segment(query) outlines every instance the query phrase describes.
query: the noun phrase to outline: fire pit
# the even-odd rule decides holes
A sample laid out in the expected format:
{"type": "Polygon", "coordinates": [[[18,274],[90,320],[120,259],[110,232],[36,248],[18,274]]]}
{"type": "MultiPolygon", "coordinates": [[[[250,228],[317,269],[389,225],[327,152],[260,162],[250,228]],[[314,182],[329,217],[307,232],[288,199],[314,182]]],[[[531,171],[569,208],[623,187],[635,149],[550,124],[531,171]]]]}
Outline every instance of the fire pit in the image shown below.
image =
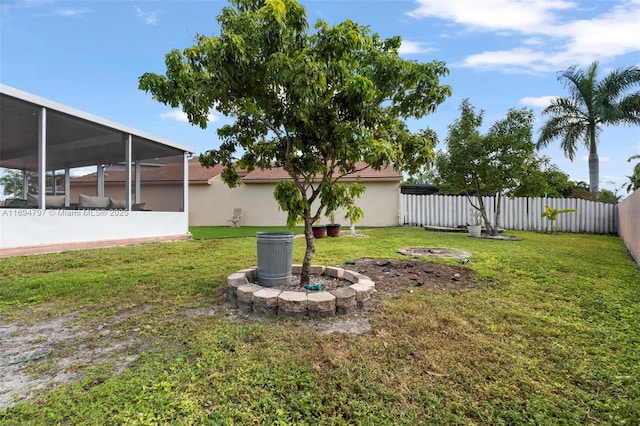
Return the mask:
{"type": "MultiPolygon", "coordinates": [[[[227,281],[230,301],[238,307],[242,312],[252,312],[261,316],[278,315],[282,317],[304,318],[306,316],[313,318],[323,318],[350,314],[370,304],[372,294],[375,290],[375,283],[368,277],[359,273],[341,268],[317,265],[312,265],[311,270],[312,276],[320,277],[319,283],[315,284],[309,288],[319,288],[318,284],[322,285],[322,279],[343,280],[344,286],[332,285],[329,291],[310,289],[300,286],[262,286],[257,281],[257,267],[241,270],[228,276],[227,281]]],[[[292,265],[292,274],[300,274],[302,265],[292,265]]]]}

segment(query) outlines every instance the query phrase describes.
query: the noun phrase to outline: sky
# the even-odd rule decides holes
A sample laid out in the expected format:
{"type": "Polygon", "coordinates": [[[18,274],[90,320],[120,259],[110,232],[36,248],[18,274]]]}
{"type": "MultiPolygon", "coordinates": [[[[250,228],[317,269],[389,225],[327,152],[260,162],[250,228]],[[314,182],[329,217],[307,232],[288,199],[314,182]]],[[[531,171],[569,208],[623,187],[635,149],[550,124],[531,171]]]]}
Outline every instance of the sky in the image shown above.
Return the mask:
{"type": "MultiPolygon", "coordinates": [[[[318,19],[334,24],[350,19],[385,37],[399,35],[402,39],[401,54],[405,59],[423,62],[438,60],[446,62],[451,73],[441,81],[452,86],[453,94],[432,114],[408,124],[415,131],[428,127],[436,130],[443,150],[448,127],[458,116],[460,103],[466,97],[477,110],[484,110],[484,131],[507,113],[509,108],[531,108],[536,116],[534,140],[545,119],[540,113],[552,97],[568,95],[557,74],[570,66],[586,67],[596,59],[600,64],[600,77],[613,69],[640,65],[640,0],[302,0],[311,28],[318,19]]],[[[138,79],[144,72],[165,73],[164,56],[172,49],[183,49],[194,45],[196,35],[220,35],[216,18],[227,1],[126,0],[60,1],[52,0],[0,0],[0,79],[1,83],[193,148],[199,153],[219,146],[216,128],[233,120],[212,111],[207,130],[191,125],[184,114],[153,100],[151,95],[138,89],[138,79]]],[[[640,127],[605,127],[600,136],[600,186],[624,196],[634,164],[627,161],[630,156],[640,154],[640,127]]],[[[573,162],[566,159],[557,141],[540,151],[574,180],[588,182],[587,150],[582,146],[573,162]]]]}

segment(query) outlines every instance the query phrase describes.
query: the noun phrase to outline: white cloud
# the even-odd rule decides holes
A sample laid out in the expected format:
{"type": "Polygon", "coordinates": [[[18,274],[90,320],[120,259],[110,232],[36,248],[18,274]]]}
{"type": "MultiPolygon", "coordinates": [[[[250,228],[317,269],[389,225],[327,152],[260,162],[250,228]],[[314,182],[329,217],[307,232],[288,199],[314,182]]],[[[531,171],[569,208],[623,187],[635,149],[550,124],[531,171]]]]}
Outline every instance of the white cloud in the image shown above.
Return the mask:
{"type": "Polygon", "coordinates": [[[525,97],[520,99],[519,103],[528,106],[539,108],[545,108],[550,105],[551,101],[557,97],[555,96],[542,96],[540,97],[525,97]]]}
{"type": "Polygon", "coordinates": [[[142,19],[145,24],[150,25],[156,25],[157,23],[159,11],[155,10],[154,11],[146,12],[142,10],[137,6],[135,6],[136,12],[136,16],[137,14],[138,18],[142,19]]]}
{"type": "Polygon", "coordinates": [[[450,21],[467,29],[498,35],[509,33],[513,40],[522,45],[509,50],[486,51],[471,55],[462,62],[462,66],[484,69],[496,69],[508,72],[543,72],[556,71],[571,65],[587,65],[596,58],[602,62],[626,54],[640,51],[640,37],[630,36],[637,33],[640,20],[640,0],[617,0],[598,3],[598,7],[610,7],[603,13],[585,18],[590,13],[595,13],[589,8],[582,8],[580,2],[561,0],[485,0],[481,1],[459,0],[416,0],[419,6],[408,15],[415,18],[437,18],[450,21]],[[523,36],[518,42],[517,35],[523,36]]]}
{"type": "MultiPolygon", "coordinates": [[[[619,180],[624,179],[623,177],[610,175],[606,175],[602,176],[602,179],[606,179],[608,181],[615,181],[619,180]]],[[[608,183],[616,183],[614,182],[605,182],[608,183]]]]}
{"type": "Polygon", "coordinates": [[[13,8],[20,8],[37,7],[46,4],[53,3],[53,0],[2,0],[0,3],[0,11],[7,11],[13,8]]]}
{"type": "Polygon", "coordinates": [[[425,43],[403,40],[401,45],[399,49],[399,54],[417,54],[430,52],[436,49],[426,46],[425,43]]]}
{"type": "Polygon", "coordinates": [[[549,70],[545,63],[546,58],[544,53],[527,48],[517,48],[512,50],[492,51],[484,52],[468,56],[460,65],[465,67],[490,69],[499,68],[503,71],[526,70],[529,72],[545,72],[549,70]]]}
{"type": "Polygon", "coordinates": [[[56,11],[55,14],[59,16],[68,17],[81,17],[88,13],[90,11],[87,9],[71,9],[67,8],[69,9],[61,9],[56,11]]]}
{"type": "Polygon", "coordinates": [[[537,37],[531,37],[523,40],[522,42],[524,45],[533,46],[543,46],[545,42],[543,38],[537,37]]]}
{"type": "Polygon", "coordinates": [[[610,12],[589,20],[579,20],[571,22],[559,29],[558,34],[566,36],[569,40],[566,46],[566,53],[569,58],[581,64],[587,64],[597,57],[601,60],[636,51],[640,51],[640,37],[629,35],[637,34],[640,24],[640,2],[624,2],[613,7],[610,12]]]}
{"type": "Polygon", "coordinates": [[[522,32],[534,34],[536,31],[529,32],[530,29],[549,26],[557,21],[555,12],[575,8],[577,3],[560,0],[486,0],[480,1],[458,0],[417,0],[419,7],[407,14],[418,19],[428,17],[432,17],[450,20],[473,29],[488,31],[509,31],[522,32]]]}
{"type": "Polygon", "coordinates": [[[172,119],[181,122],[188,122],[188,118],[186,114],[183,112],[179,110],[175,109],[169,111],[162,114],[161,113],[161,118],[166,119],[172,119]]]}
{"type": "MultiPolygon", "coordinates": [[[[180,110],[176,109],[171,110],[161,114],[161,118],[166,119],[170,119],[181,122],[189,122],[187,114],[180,110]]],[[[219,116],[211,112],[210,111],[207,118],[208,122],[219,122],[219,116]]]]}

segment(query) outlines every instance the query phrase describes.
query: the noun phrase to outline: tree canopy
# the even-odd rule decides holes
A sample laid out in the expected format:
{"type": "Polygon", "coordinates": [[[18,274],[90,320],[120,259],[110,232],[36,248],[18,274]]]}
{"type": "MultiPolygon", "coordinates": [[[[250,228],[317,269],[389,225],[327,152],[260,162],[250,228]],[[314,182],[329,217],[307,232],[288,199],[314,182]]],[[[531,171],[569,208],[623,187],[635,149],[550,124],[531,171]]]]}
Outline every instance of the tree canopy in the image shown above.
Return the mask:
{"type": "Polygon", "coordinates": [[[558,78],[570,92],[570,96],[555,98],[541,114],[549,116],[548,120],[541,128],[537,144],[538,148],[544,147],[556,139],[561,139],[561,147],[568,158],[573,161],[576,155],[578,143],[582,141],[589,152],[590,192],[597,198],[599,191],[599,161],[597,149],[600,134],[604,125],[640,125],[640,91],[627,93],[631,88],[640,87],[640,68],[634,67],[613,70],[602,80],[597,80],[598,62],[594,62],[585,70],[573,66],[562,72],[558,78]]]}
{"type": "Polygon", "coordinates": [[[532,140],[533,112],[527,109],[510,109],[504,118],[494,123],[485,135],[481,134],[479,129],[482,125],[484,111],[476,113],[472,105],[465,99],[460,106],[461,116],[450,125],[446,143],[447,150],[437,157],[437,186],[444,192],[466,195],[474,208],[480,212],[486,228],[491,235],[497,233],[499,227],[500,207],[498,200],[495,222],[491,223],[486,212],[483,197],[489,195],[501,195],[507,191],[518,187],[528,172],[538,166],[535,154],[535,144],[532,140]]]}
{"type": "Polygon", "coordinates": [[[542,197],[559,198],[568,197],[575,185],[569,178],[568,174],[559,169],[557,165],[551,163],[548,157],[534,158],[527,166],[526,174],[524,173],[517,187],[506,192],[506,195],[514,197],[542,197]]]}
{"type": "Polygon", "coordinates": [[[238,169],[282,167],[292,178],[278,184],[274,194],[279,206],[288,213],[287,225],[304,222],[307,248],[303,264],[302,283],[308,280],[309,265],[315,248],[311,225],[323,215],[344,209],[347,220],[357,221],[363,214],[354,201],[365,189],[357,183],[347,186],[340,184],[340,177],[357,171],[361,160],[374,169],[390,166],[413,174],[432,159],[437,137],[429,128],[415,134],[409,130],[404,120],[411,117],[419,118],[433,112],[451,93],[450,87],[439,82],[448,72],[443,62],[420,63],[402,59],[398,52],[401,42],[400,37],[382,38],[367,27],[348,20],[333,26],[319,20],[310,32],[304,7],[293,0],[233,0],[221,12],[217,19],[220,25],[220,36],[197,36],[197,44],[182,51],[173,50],[166,55],[166,75],[146,73],[140,77],[139,86],[160,102],[183,109],[190,122],[206,128],[209,111],[214,108],[226,115],[235,118],[235,122],[217,129],[222,145],[199,156],[202,165],[224,164],[225,168],[222,177],[231,187],[240,184],[238,169]]]}

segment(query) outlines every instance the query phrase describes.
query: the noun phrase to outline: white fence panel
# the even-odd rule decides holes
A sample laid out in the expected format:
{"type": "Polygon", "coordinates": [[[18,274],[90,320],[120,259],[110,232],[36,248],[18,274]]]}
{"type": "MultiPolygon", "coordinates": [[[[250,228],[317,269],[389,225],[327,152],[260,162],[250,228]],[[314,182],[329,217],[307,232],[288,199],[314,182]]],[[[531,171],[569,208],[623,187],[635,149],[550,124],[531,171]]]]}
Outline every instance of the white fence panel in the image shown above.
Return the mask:
{"type": "MultiPolygon", "coordinates": [[[[500,226],[506,229],[543,231],[550,229],[550,223],[548,219],[541,217],[547,204],[554,209],[576,209],[576,212],[559,214],[555,224],[558,230],[564,232],[606,234],[616,234],[618,226],[618,214],[616,205],[580,199],[543,198],[544,197],[530,198],[523,197],[511,199],[507,197],[502,197],[501,202],[500,226]]],[[[473,222],[472,206],[466,196],[437,195],[423,195],[401,194],[401,224],[415,226],[459,227],[473,222]]],[[[493,222],[496,214],[497,202],[497,197],[483,197],[489,220],[493,222]]]]}

